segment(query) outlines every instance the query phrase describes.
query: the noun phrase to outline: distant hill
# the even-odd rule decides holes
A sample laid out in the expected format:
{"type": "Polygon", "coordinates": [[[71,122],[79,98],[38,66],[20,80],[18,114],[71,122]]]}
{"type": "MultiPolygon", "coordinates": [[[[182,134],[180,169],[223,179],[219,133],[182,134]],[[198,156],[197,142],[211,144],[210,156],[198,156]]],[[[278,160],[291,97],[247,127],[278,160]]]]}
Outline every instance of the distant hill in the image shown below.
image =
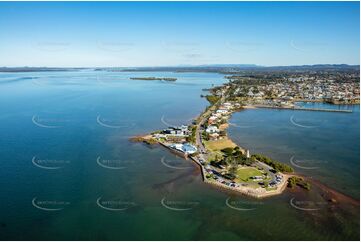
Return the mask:
{"type": "Polygon", "coordinates": [[[343,71],[341,70],[349,71],[351,70],[356,71],[360,69],[359,65],[333,64],[302,65],[298,66],[260,66],[252,64],[218,64],[214,65],[210,65],[188,66],[166,67],[147,67],[125,68],[109,68],[113,71],[140,71],[138,72],[147,71],[162,71],[185,72],[214,72],[227,74],[234,73],[249,71],[260,72],[288,72],[321,71],[343,71]]]}
{"type": "Polygon", "coordinates": [[[72,71],[88,69],[93,69],[97,71],[103,71],[122,72],[126,71],[141,72],[147,71],[148,72],[154,71],[173,72],[212,72],[228,74],[243,72],[247,71],[262,72],[288,72],[321,71],[360,71],[360,65],[334,64],[301,65],[297,66],[261,66],[253,64],[212,64],[210,65],[184,66],[174,66],[152,67],[123,67],[113,68],[109,67],[97,68],[69,68],[47,67],[0,67],[0,72],[29,72],[52,71],[72,71]]]}
{"type": "Polygon", "coordinates": [[[341,69],[359,69],[360,67],[359,65],[355,65],[339,64],[318,64],[314,65],[308,65],[290,66],[279,66],[265,67],[263,68],[270,69],[282,69],[286,70],[288,69],[292,70],[296,69],[305,70],[305,69],[312,70],[323,70],[330,69],[334,70],[341,69]]]}

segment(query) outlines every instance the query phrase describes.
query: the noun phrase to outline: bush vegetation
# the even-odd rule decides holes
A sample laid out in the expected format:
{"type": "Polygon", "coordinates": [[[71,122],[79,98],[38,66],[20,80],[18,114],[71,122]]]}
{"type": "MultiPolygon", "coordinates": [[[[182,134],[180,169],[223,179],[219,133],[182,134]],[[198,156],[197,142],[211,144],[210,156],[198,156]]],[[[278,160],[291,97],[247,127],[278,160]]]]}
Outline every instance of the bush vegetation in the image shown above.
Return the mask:
{"type": "Polygon", "coordinates": [[[257,154],[251,155],[252,159],[257,160],[266,164],[272,167],[275,171],[280,172],[292,172],[294,171],[292,167],[289,166],[278,161],[272,159],[263,155],[257,154]]]}
{"type": "Polygon", "coordinates": [[[212,95],[206,95],[206,98],[208,102],[212,105],[216,103],[220,98],[218,96],[212,95]]]}
{"type": "Polygon", "coordinates": [[[305,181],[304,180],[303,178],[299,177],[297,177],[293,176],[288,179],[288,184],[287,186],[291,188],[295,188],[293,187],[298,186],[307,190],[310,190],[311,188],[311,184],[305,181]]]}

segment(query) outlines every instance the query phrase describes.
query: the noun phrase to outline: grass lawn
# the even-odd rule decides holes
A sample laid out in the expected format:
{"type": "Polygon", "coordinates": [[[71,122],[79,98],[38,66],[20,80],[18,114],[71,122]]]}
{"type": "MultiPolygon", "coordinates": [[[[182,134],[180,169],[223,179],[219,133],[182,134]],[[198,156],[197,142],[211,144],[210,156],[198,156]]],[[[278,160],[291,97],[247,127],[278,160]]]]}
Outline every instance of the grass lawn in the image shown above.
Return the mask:
{"type": "Polygon", "coordinates": [[[277,190],[277,188],[275,187],[267,187],[266,190],[269,191],[277,190]]]}
{"type": "Polygon", "coordinates": [[[263,174],[262,172],[255,168],[251,167],[246,167],[244,168],[239,168],[237,171],[237,175],[238,179],[242,180],[243,181],[248,181],[249,178],[253,176],[262,176],[263,174]]]}
{"type": "Polygon", "coordinates": [[[221,150],[225,148],[232,147],[232,148],[236,147],[236,144],[231,141],[231,140],[227,138],[223,138],[225,139],[222,139],[214,141],[205,141],[206,148],[211,150],[213,151],[217,151],[221,150]]]}
{"type": "Polygon", "coordinates": [[[216,152],[212,152],[208,154],[208,162],[213,161],[211,160],[216,160],[216,159],[217,153],[219,157],[221,155],[216,152]]]}

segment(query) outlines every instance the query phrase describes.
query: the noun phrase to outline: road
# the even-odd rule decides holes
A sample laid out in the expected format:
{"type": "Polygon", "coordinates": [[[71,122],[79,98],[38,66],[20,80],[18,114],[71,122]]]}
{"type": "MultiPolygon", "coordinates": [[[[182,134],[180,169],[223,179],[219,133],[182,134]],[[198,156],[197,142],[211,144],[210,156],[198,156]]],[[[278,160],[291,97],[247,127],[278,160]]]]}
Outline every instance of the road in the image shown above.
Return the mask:
{"type": "Polygon", "coordinates": [[[263,168],[267,173],[268,174],[272,177],[271,178],[270,182],[276,182],[276,174],[270,171],[274,169],[273,168],[266,164],[262,162],[258,161],[257,160],[257,164],[258,166],[263,168]]]}
{"type": "MultiPolygon", "coordinates": [[[[214,111],[214,107],[215,107],[219,104],[223,103],[226,99],[225,96],[223,96],[205,112],[200,116],[200,121],[197,123],[196,128],[196,144],[200,153],[199,157],[205,161],[209,160],[208,159],[208,152],[206,148],[204,146],[202,140],[202,131],[201,126],[206,122],[206,118],[214,111]]],[[[270,171],[273,168],[269,166],[268,165],[261,162],[257,162],[258,166],[263,168],[271,177],[271,181],[269,182],[274,182],[276,181],[276,177],[274,173],[270,171]]]]}
{"type": "MultiPolygon", "coordinates": [[[[196,125],[196,145],[198,148],[200,154],[198,155],[199,159],[195,158],[199,161],[202,160],[205,162],[208,161],[208,152],[206,148],[204,146],[202,142],[202,130],[201,126],[208,120],[206,118],[213,112],[215,111],[215,107],[224,102],[226,98],[223,96],[205,112],[199,117],[199,121],[196,125]]],[[[257,162],[256,166],[262,167],[271,177],[270,183],[271,182],[276,182],[276,176],[277,175],[272,172],[271,173],[272,167],[268,166],[268,165],[261,162],[257,162]]],[[[248,183],[240,183],[240,185],[246,186],[250,184],[248,183]]],[[[228,179],[222,178],[226,180],[228,179]]]]}
{"type": "Polygon", "coordinates": [[[201,154],[200,155],[201,158],[205,161],[209,160],[208,159],[207,151],[202,142],[202,132],[201,127],[205,122],[207,117],[214,111],[214,107],[221,103],[222,103],[225,101],[225,97],[223,96],[204,113],[200,116],[200,120],[196,127],[196,144],[201,154]]]}

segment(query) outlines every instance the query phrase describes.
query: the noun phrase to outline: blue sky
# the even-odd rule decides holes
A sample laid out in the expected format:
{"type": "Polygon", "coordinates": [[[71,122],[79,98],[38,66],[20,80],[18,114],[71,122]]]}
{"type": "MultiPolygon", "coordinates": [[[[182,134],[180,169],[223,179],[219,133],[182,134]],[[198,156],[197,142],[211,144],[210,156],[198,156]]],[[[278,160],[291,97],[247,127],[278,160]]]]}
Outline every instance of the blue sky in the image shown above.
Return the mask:
{"type": "Polygon", "coordinates": [[[359,64],[360,26],[359,2],[192,2],[0,2],[0,66],[47,66],[70,67],[159,66],[217,64],[254,64],[270,66],[279,65],[328,64],[359,64]]]}

